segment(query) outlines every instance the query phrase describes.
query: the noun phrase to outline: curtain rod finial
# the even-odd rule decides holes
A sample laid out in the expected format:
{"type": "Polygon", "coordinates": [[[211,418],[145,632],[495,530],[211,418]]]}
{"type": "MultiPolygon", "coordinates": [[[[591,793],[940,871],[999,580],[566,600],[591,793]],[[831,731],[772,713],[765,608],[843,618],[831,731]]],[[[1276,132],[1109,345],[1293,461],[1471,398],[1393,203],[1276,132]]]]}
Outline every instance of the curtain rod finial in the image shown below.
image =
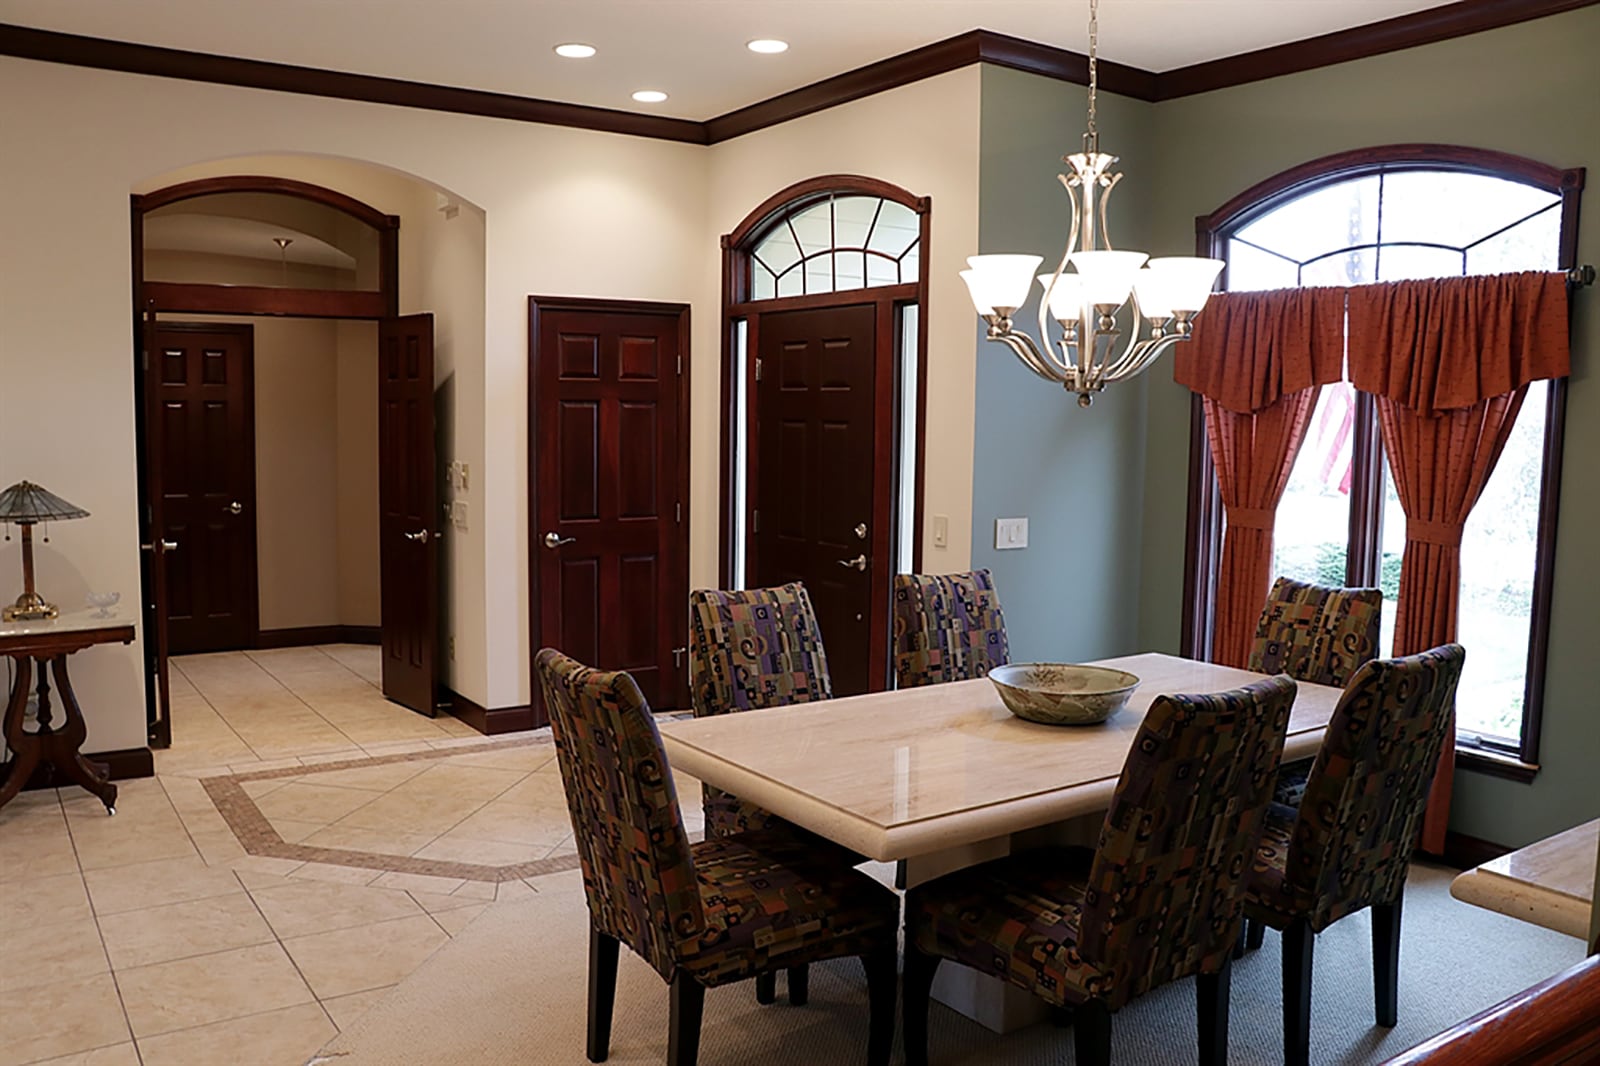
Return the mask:
{"type": "Polygon", "coordinates": [[[1596,270],[1594,266],[1586,264],[1581,266],[1576,266],[1566,271],[1567,283],[1573,287],[1593,286],[1596,279],[1596,270]]]}

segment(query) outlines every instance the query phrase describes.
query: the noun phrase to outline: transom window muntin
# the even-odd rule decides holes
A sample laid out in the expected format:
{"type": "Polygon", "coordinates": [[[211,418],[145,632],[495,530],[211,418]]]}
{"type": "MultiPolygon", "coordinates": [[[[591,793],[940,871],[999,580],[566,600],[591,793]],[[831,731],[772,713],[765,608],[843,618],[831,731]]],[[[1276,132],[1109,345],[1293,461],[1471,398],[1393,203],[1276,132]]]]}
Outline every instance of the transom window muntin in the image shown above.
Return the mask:
{"type": "Polygon", "coordinates": [[[829,194],[787,207],[768,227],[749,252],[750,299],[771,299],[913,283],[919,280],[921,218],[916,209],[884,197],[847,193],[829,194]]]}

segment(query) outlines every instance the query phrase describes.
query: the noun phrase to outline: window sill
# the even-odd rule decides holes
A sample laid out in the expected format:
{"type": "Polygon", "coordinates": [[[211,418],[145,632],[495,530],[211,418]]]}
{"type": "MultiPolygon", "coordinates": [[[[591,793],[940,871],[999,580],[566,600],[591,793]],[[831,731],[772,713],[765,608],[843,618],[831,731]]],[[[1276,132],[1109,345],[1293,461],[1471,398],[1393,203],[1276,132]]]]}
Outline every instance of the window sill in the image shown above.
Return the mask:
{"type": "Polygon", "coordinates": [[[1457,767],[1525,783],[1531,783],[1541,767],[1536,764],[1526,763],[1511,755],[1479,749],[1458,746],[1455,755],[1457,767]]]}

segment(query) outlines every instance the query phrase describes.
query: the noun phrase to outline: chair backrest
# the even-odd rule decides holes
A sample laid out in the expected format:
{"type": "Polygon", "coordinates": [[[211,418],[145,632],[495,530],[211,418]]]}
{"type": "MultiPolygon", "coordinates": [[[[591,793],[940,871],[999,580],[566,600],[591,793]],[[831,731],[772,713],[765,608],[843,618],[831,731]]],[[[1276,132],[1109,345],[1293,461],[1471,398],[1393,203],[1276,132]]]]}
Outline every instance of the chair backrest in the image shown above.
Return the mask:
{"type": "Polygon", "coordinates": [[[1302,681],[1339,687],[1345,686],[1358,668],[1377,654],[1383,601],[1381,590],[1374,588],[1346,588],[1321,586],[1279,577],[1274,583],[1260,619],[1248,664],[1251,671],[1272,674],[1283,673],[1302,681]]]}
{"type": "Polygon", "coordinates": [[[904,688],[986,676],[991,668],[1009,663],[1009,650],[1002,608],[989,570],[945,575],[896,575],[893,588],[894,637],[894,664],[899,687],[904,688]]]}
{"type": "Polygon", "coordinates": [[[1239,931],[1247,881],[1279,763],[1296,690],[1294,680],[1277,676],[1220,694],[1158,696],[1141,723],[1107,812],[1090,872],[1081,914],[1079,950],[1083,959],[1111,977],[1100,996],[1112,1010],[1152,987],[1193,974],[1217,972],[1231,953],[1239,931]]]}
{"type": "Polygon", "coordinates": [[[704,927],[704,914],[688,839],[683,827],[673,782],[655,721],[633,678],[626,673],[592,670],[550,648],[536,656],[536,668],[547,703],[593,927],[627,944],[670,982],[680,959],[704,927]]]}
{"type": "Polygon", "coordinates": [[[1294,898],[1281,902],[1308,917],[1313,932],[1372,903],[1393,903],[1399,898],[1422,823],[1425,803],[1446,732],[1453,726],[1453,702],[1465,655],[1462,646],[1449,644],[1413,656],[1369,661],[1356,672],[1337,705],[1308,779],[1287,856],[1283,889],[1294,898]]]}
{"type": "Polygon", "coordinates": [[[779,587],[738,591],[697,590],[691,593],[690,655],[694,712],[697,717],[830,699],[832,691],[820,629],[810,597],[802,584],[790,583],[779,587]]]}

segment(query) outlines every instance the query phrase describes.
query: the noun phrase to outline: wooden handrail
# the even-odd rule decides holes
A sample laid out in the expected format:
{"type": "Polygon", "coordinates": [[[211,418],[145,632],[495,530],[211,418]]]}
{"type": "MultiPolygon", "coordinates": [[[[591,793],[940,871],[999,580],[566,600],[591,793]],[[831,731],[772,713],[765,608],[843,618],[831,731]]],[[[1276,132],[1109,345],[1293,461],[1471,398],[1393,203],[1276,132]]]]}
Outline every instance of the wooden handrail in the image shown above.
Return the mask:
{"type": "Polygon", "coordinates": [[[1600,1061],[1600,956],[1591,956],[1562,973],[1518,993],[1389,1061],[1385,1066],[1579,1066],[1600,1061]]]}

